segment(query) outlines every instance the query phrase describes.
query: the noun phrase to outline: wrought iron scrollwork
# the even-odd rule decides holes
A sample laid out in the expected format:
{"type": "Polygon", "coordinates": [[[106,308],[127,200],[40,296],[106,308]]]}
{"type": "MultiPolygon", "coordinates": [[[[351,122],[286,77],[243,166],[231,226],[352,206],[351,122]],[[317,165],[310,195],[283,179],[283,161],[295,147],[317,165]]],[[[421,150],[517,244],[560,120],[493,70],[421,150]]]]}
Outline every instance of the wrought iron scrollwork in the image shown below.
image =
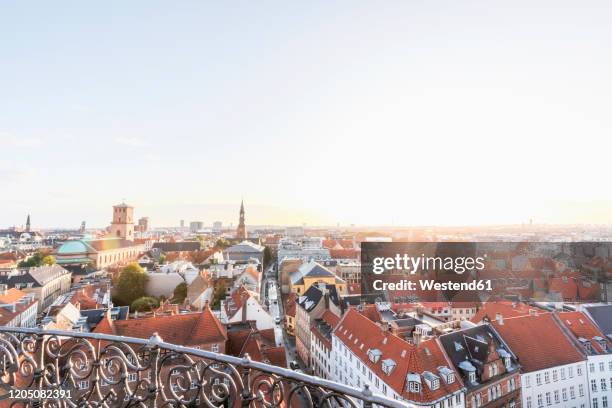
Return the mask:
{"type": "Polygon", "coordinates": [[[237,407],[270,408],[307,407],[349,408],[368,407],[407,407],[404,403],[374,394],[366,386],[363,390],[252,360],[166,343],[157,334],[148,339],[141,339],[91,333],[54,331],[26,328],[0,327],[0,407],[91,408],[185,408],[206,407],[210,408],[237,407]]]}

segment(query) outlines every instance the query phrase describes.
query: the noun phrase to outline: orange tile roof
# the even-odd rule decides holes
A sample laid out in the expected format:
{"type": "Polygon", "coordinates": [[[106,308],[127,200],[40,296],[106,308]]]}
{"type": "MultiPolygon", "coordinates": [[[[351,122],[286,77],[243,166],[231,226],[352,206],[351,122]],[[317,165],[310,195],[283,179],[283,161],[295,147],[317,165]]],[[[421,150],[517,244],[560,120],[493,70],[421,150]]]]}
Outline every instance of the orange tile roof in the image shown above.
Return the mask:
{"type": "Polygon", "coordinates": [[[562,312],[558,313],[559,321],[577,338],[575,339],[582,338],[588,340],[593,348],[597,353],[608,352],[612,351],[612,343],[592,322],[586,315],[581,312],[573,311],[575,312],[562,312]],[[603,350],[601,345],[597,341],[593,339],[595,337],[601,337],[607,344],[607,350],[603,350]]]}
{"type": "Polygon", "coordinates": [[[525,316],[509,318],[504,318],[503,325],[493,319],[492,324],[513,352],[518,358],[525,372],[532,372],[556,366],[579,362],[584,360],[584,358],[557,323],[550,312],[536,316],[525,316]]]}
{"type": "Polygon", "coordinates": [[[96,326],[93,332],[119,335],[147,339],[156,333],[166,342],[182,345],[193,345],[225,342],[227,338],[226,329],[207,306],[202,312],[150,317],[139,319],[117,320],[111,321],[108,315],[96,326]]]}
{"type": "Polygon", "coordinates": [[[296,302],[298,297],[297,294],[292,292],[288,296],[285,303],[285,314],[291,317],[295,317],[296,315],[296,302]]]}
{"type": "Polygon", "coordinates": [[[549,313],[547,312],[535,307],[531,307],[525,303],[505,301],[494,301],[485,303],[484,303],[471,320],[472,322],[477,323],[482,322],[487,316],[490,322],[491,321],[496,319],[497,314],[500,314],[505,319],[512,317],[526,316],[532,313],[538,314],[549,313]]]}
{"type": "Polygon", "coordinates": [[[459,391],[463,386],[459,376],[455,374],[455,381],[449,385],[441,378],[439,388],[435,390],[430,389],[423,380],[423,386],[420,393],[409,392],[407,386],[407,375],[412,372],[421,375],[427,370],[437,375],[438,367],[445,366],[452,370],[452,364],[448,360],[435,339],[425,341],[415,346],[396,336],[390,332],[381,330],[377,325],[354,309],[350,309],[339,322],[334,331],[335,336],[339,338],[363,363],[394,390],[398,394],[409,401],[420,403],[432,402],[442,397],[459,391]],[[397,365],[389,375],[382,370],[382,361],[391,359],[397,365]],[[382,354],[377,363],[372,362],[368,356],[368,350],[379,349],[382,354]]]}
{"type": "Polygon", "coordinates": [[[0,303],[7,304],[11,304],[16,302],[20,299],[27,295],[26,294],[26,293],[22,291],[15,288],[11,288],[4,292],[5,293],[0,292],[0,303]]]}

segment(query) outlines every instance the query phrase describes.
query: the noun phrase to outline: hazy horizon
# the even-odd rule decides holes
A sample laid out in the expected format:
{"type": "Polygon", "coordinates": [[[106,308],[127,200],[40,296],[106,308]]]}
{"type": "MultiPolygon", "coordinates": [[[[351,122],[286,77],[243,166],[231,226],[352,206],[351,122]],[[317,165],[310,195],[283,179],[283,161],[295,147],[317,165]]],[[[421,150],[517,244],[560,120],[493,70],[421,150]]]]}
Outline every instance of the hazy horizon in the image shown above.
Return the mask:
{"type": "Polygon", "coordinates": [[[90,3],[9,1],[0,6],[0,147],[1,228],[24,224],[26,215],[31,213],[33,227],[77,228],[84,219],[88,225],[103,227],[110,222],[112,205],[124,200],[135,206],[136,218],[149,215],[153,226],[177,226],[180,220],[237,223],[240,200],[245,199],[247,225],[489,225],[552,224],[612,224],[612,183],[610,157],[612,118],[609,114],[612,64],[612,4],[603,1],[575,2],[560,1],[493,3],[483,1],[428,3],[312,2],[303,5],[274,2],[204,3],[190,0],[179,4],[151,1],[90,3]]]}

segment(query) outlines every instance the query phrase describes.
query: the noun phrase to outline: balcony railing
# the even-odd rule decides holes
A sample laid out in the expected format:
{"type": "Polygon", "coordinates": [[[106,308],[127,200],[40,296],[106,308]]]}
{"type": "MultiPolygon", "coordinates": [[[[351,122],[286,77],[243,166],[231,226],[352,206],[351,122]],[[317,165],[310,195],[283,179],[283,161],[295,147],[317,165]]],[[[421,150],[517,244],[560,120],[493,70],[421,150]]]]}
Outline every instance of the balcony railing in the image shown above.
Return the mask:
{"type": "Polygon", "coordinates": [[[406,404],[371,392],[367,386],[362,390],[302,373],[252,360],[166,343],[157,335],[144,339],[90,333],[5,327],[0,327],[0,407],[160,407],[301,407],[406,407],[406,404]]]}

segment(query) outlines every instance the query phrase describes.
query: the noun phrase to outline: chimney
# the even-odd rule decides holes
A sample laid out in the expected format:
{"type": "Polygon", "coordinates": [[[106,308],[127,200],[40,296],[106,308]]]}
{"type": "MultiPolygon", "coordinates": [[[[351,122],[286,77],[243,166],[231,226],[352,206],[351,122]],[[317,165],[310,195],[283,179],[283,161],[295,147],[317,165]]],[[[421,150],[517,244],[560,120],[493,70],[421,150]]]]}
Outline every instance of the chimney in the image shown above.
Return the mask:
{"type": "Polygon", "coordinates": [[[495,317],[497,322],[498,322],[499,325],[503,325],[504,324],[503,319],[503,317],[501,313],[496,313],[496,317],[495,317]]]}
{"type": "Polygon", "coordinates": [[[537,315],[537,311],[534,309],[529,309],[529,315],[531,316],[535,316],[537,315]]]}

